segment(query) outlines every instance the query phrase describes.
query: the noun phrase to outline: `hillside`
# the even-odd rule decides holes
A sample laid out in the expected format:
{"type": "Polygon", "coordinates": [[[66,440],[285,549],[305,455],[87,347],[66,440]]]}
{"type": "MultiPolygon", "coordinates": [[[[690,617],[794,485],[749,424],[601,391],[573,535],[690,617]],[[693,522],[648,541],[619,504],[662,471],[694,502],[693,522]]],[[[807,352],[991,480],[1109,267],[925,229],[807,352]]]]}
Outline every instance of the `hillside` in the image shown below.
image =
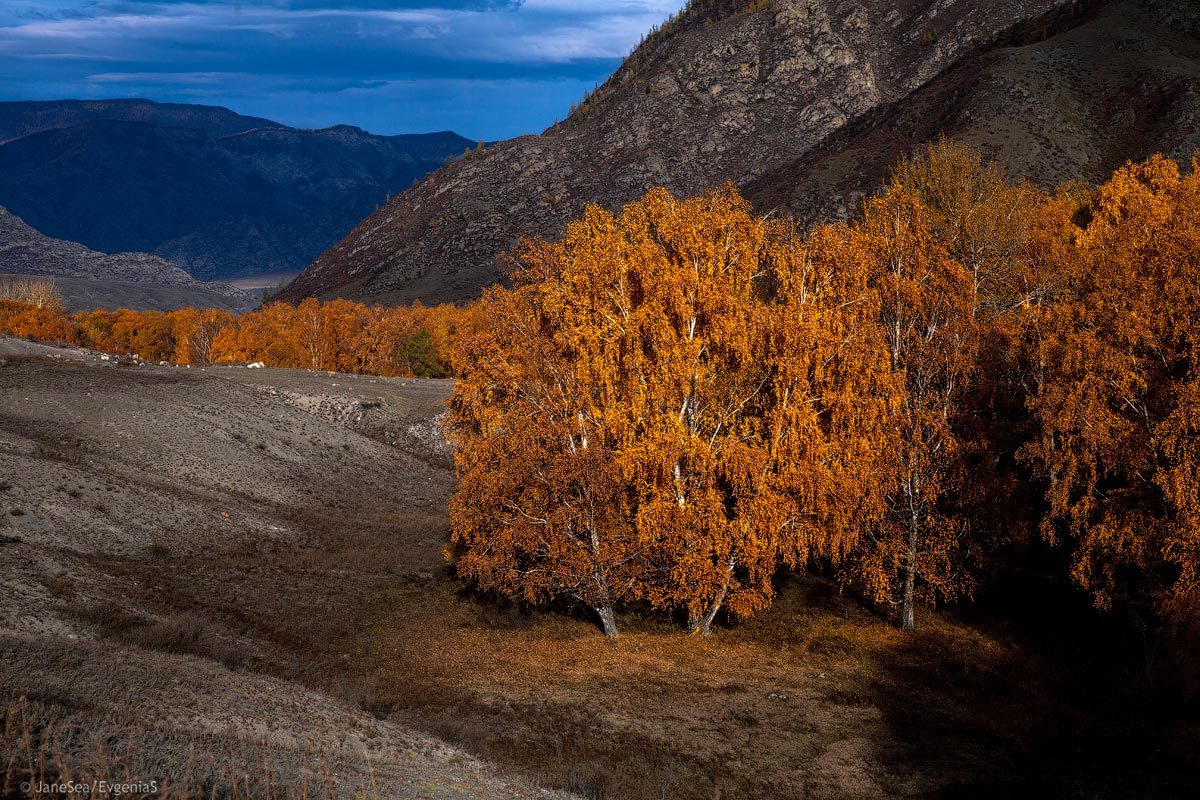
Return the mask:
{"type": "Polygon", "coordinates": [[[941,133],[960,136],[1012,167],[1015,174],[1046,182],[1100,179],[1116,164],[1160,149],[1185,158],[1200,141],[1190,117],[1200,62],[1195,32],[1200,10],[1187,0],[1012,0],[1001,4],[815,0],[732,2],[694,1],[680,17],[646,39],[614,76],[565,121],[543,133],[499,144],[480,156],[455,162],[398,196],[315,262],[288,289],[285,296],[347,296],[387,302],[462,300],[475,296],[503,273],[496,256],[510,250],[519,235],[554,236],[591,201],[615,208],[657,184],[687,196],[729,180],[740,186],[764,212],[781,206],[805,218],[838,217],[853,211],[858,193],[876,188],[894,156],[941,133]]]}
{"type": "MultiPolygon", "coordinates": [[[[917,635],[897,631],[826,579],[788,576],[772,609],[702,640],[636,611],[622,617],[623,638],[606,642],[584,616],[494,603],[465,590],[444,563],[452,472],[432,443],[450,384],[290,370],[137,366],[76,349],[47,347],[0,337],[0,397],[18,399],[0,407],[0,750],[0,776],[24,769],[23,722],[55,723],[62,750],[46,760],[104,774],[104,756],[128,746],[119,774],[192,776],[212,785],[185,796],[219,796],[226,780],[334,783],[335,792],[305,797],[675,800],[723,798],[1189,798],[1197,795],[1200,726],[1178,707],[1141,712],[1130,702],[1119,637],[1089,630],[1086,601],[1062,595],[1041,575],[1030,575],[991,605],[968,617],[930,609],[917,635]],[[9,697],[31,697],[23,712],[9,697]]],[[[294,797],[262,786],[242,796],[294,797]]]]}
{"type": "Polygon", "coordinates": [[[0,587],[0,783],[14,799],[26,764],[51,776],[171,777],[171,797],[300,797],[284,790],[304,783],[330,788],[304,797],[568,799],[503,777],[465,752],[394,720],[382,720],[360,705],[344,675],[353,636],[373,619],[367,601],[377,593],[419,582],[416,573],[440,564],[440,501],[449,473],[405,451],[407,431],[441,409],[445,385],[242,369],[133,368],[72,348],[51,348],[0,337],[0,395],[21,400],[0,404],[0,587]],[[53,742],[30,760],[23,729],[54,723],[53,742]],[[345,425],[335,412],[364,409],[373,400],[369,421],[345,425]],[[345,569],[348,558],[383,566],[380,571],[345,569]],[[245,787],[246,795],[223,792],[231,781],[245,787]]]}
{"type": "Polygon", "coordinates": [[[191,305],[243,310],[257,304],[252,295],[227,284],[200,282],[164,259],[145,253],[127,253],[107,254],[95,251],[76,243],[46,237],[4,208],[0,206],[0,279],[12,276],[52,277],[69,310],[122,307],[163,310],[191,305]]]}
{"type": "Polygon", "coordinates": [[[24,136],[0,145],[0,202],[46,234],[107,252],[141,251],[167,258],[199,279],[222,278],[301,269],[385,201],[472,143],[453,133],[380,137],[346,125],[320,130],[298,130],[220,110],[186,106],[112,107],[93,111],[70,102],[60,108],[0,103],[0,133],[27,132],[24,136]]]}

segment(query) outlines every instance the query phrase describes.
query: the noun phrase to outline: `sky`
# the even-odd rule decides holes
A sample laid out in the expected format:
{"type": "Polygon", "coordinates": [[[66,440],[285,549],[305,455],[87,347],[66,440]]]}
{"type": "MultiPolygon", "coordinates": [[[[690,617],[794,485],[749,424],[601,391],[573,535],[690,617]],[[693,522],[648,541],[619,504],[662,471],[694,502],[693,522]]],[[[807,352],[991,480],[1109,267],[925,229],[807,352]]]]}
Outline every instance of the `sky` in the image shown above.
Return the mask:
{"type": "Polygon", "coordinates": [[[349,123],[380,134],[453,130],[472,139],[494,140],[540,131],[567,114],[570,104],[605,79],[651,27],[684,6],[684,0],[139,0],[0,0],[0,100],[141,97],[162,101],[210,104],[304,128],[349,123]]]}

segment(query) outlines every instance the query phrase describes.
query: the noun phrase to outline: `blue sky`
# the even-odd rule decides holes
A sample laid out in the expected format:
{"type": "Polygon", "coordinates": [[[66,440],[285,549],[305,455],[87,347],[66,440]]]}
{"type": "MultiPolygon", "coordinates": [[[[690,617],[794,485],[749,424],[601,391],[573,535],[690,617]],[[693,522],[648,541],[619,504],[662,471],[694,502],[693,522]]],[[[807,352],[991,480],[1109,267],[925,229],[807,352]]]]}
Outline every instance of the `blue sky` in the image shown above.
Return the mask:
{"type": "Polygon", "coordinates": [[[221,0],[0,0],[0,99],[34,99],[144,97],[164,101],[216,104],[304,128],[349,123],[383,134],[453,129],[470,138],[498,139],[541,130],[566,113],[571,102],[609,75],[645,32],[684,5],[684,0],[221,0]]]}

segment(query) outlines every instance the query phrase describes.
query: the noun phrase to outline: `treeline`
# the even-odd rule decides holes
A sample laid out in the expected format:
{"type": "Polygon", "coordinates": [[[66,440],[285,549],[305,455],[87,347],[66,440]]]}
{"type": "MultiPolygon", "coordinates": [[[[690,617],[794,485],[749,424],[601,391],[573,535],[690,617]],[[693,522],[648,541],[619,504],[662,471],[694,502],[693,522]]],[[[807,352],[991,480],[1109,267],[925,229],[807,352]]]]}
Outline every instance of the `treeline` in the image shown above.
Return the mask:
{"type": "Polygon", "coordinates": [[[565,598],[591,607],[608,635],[617,635],[614,609],[634,604],[679,613],[693,632],[707,632],[720,613],[743,618],[770,605],[781,568],[820,569],[912,630],[920,603],[967,602],[1009,568],[1038,535],[1065,555],[1070,579],[1102,609],[1138,609],[1183,641],[1195,642],[1200,616],[1200,175],[1161,157],[1121,169],[1103,187],[1066,186],[1053,193],[1008,181],[1003,170],[955,143],[941,142],[896,168],[887,189],[866,203],[857,221],[802,231],[788,220],[759,218],[731,186],[685,202],[657,189],[615,215],[593,206],[557,243],[524,242],[513,288],[494,288],[482,300],[486,325],[460,347],[448,430],[457,447],[458,486],[451,509],[456,570],[479,587],[538,604],[565,598]]]}
{"type": "Polygon", "coordinates": [[[451,354],[455,340],[475,326],[476,313],[450,305],[383,308],[342,300],[322,303],[310,298],[297,306],[274,302],[259,310],[237,315],[222,310],[189,308],[170,312],[119,310],[100,310],[67,315],[48,281],[23,281],[0,287],[0,332],[31,339],[71,343],[114,354],[134,355],[144,360],[189,365],[258,362],[275,367],[309,369],[390,376],[445,377],[451,374],[451,354]]]}

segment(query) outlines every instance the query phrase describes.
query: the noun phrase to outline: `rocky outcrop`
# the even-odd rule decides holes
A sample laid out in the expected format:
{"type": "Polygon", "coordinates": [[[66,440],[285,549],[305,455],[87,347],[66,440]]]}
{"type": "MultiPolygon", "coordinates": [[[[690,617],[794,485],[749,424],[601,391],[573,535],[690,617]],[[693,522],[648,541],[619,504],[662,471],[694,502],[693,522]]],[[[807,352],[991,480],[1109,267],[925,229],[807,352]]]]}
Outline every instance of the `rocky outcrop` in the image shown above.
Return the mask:
{"type": "Polygon", "coordinates": [[[996,3],[956,0],[897,4],[888,0],[786,0],[735,2],[693,2],[677,19],[645,41],[606,83],[564,122],[537,136],[525,137],[490,148],[485,154],[451,164],[397,197],[315,262],[287,291],[287,296],[344,295],[387,301],[466,299],[500,275],[497,255],[509,251],[520,234],[554,236],[591,201],[617,207],[657,184],[687,196],[728,180],[745,187],[786,170],[835,135],[878,111],[901,103],[960,64],[999,48],[1016,46],[1075,25],[1094,4],[1072,0],[1011,0],[996,3]]]}
{"type": "Polygon", "coordinates": [[[1004,163],[1012,175],[1049,187],[1068,181],[1100,182],[1128,160],[1141,160],[1159,151],[1186,163],[1200,144],[1200,5],[1180,0],[1106,3],[1051,36],[1030,35],[1018,45],[996,48],[958,64],[900,102],[881,107],[845,128],[790,164],[748,182],[743,189],[760,209],[784,209],[807,220],[843,218],[854,212],[863,196],[876,190],[897,158],[941,134],[963,141],[1004,163]]]}

